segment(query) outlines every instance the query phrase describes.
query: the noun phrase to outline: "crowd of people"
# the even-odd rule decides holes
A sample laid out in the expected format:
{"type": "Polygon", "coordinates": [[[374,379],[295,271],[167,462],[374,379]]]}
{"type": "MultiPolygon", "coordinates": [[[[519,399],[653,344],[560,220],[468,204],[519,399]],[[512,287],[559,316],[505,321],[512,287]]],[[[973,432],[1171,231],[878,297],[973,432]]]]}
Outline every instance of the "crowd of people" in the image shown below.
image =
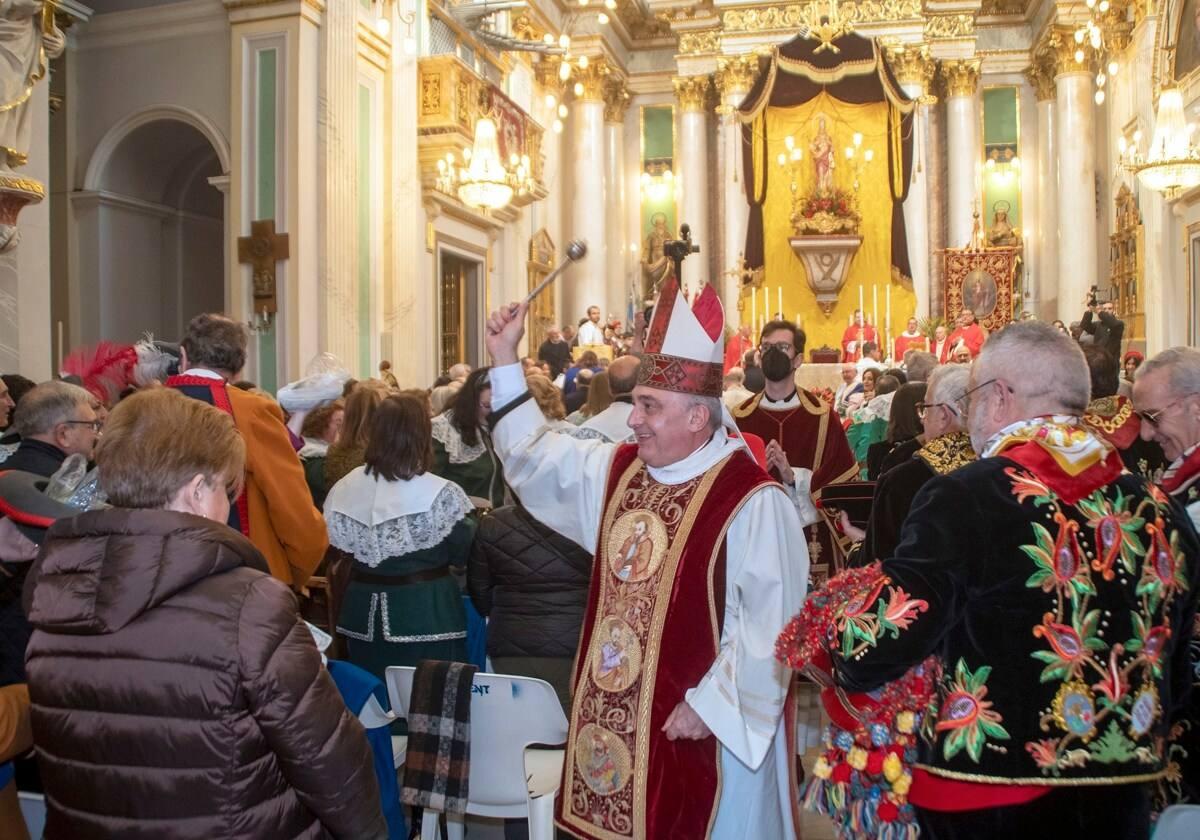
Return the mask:
{"type": "Polygon", "coordinates": [[[1200,587],[1200,350],[1174,347],[1150,359],[1123,347],[1123,325],[1108,305],[1091,305],[1076,328],[1024,319],[988,335],[968,308],[924,334],[915,317],[888,348],[857,312],[843,342],[840,385],[818,394],[796,386],[808,343],[803,329],[784,318],[728,331],[709,287],[691,305],[669,279],[656,306],[623,328],[592,306],[581,323],[548,330],[533,356],[519,357],[526,307],[515,304],[491,314],[486,329],[491,368],[455,364],[433,383],[399,383],[386,361],[375,378],[354,380],[331,358],[273,396],[241,380],[249,339],[244,325],[219,314],[197,315],[177,344],[155,340],[80,356],[52,382],[0,377],[0,769],[0,837],[25,837],[16,787],[45,793],[48,837],[399,837],[403,820],[333,663],[347,663],[381,683],[389,666],[451,660],[548,681],[571,721],[557,825],[575,837],[797,837],[796,805],[828,815],[841,837],[1148,836],[1154,817],[1172,803],[1200,801],[1200,652],[1192,640],[1200,587]],[[794,688],[798,675],[816,685],[829,726],[806,779],[797,772],[794,688]],[[326,604],[332,642],[310,623],[326,604]]]}

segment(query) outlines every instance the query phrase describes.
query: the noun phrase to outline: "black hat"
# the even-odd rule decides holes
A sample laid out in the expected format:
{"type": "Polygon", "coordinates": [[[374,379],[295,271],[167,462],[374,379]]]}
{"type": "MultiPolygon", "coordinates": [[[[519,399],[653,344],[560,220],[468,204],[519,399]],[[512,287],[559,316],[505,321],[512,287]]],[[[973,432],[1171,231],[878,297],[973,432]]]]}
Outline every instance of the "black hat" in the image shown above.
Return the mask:
{"type": "Polygon", "coordinates": [[[36,474],[14,470],[5,471],[0,463],[0,515],[12,520],[22,534],[39,546],[44,538],[46,530],[58,519],[73,517],[81,512],[78,508],[55,500],[44,493],[51,479],[36,474]]]}

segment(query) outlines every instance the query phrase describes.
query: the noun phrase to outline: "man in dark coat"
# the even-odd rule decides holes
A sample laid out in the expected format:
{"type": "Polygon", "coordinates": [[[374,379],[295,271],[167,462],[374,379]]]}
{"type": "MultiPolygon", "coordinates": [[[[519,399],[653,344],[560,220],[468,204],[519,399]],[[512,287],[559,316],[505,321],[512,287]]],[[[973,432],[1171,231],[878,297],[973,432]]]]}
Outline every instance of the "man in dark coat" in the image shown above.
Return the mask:
{"type": "Polygon", "coordinates": [[[100,424],[93,406],[93,397],[81,387],[60,381],[51,381],[37,386],[25,395],[15,413],[14,425],[21,438],[20,446],[3,464],[4,469],[28,472],[44,477],[51,477],[70,454],[81,454],[90,461],[98,438],[100,424]]]}
{"type": "Polygon", "coordinates": [[[1125,325],[1115,314],[1114,302],[1109,301],[1097,305],[1089,299],[1089,305],[1080,322],[1081,332],[1092,336],[1094,345],[1102,347],[1115,358],[1121,358],[1121,346],[1125,325]]]}
{"type": "Polygon", "coordinates": [[[539,361],[547,362],[550,367],[550,377],[553,381],[570,366],[570,344],[564,340],[562,333],[558,328],[552,327],[547,332],[547,338],[539,347],[537,357],[539,361]]]}

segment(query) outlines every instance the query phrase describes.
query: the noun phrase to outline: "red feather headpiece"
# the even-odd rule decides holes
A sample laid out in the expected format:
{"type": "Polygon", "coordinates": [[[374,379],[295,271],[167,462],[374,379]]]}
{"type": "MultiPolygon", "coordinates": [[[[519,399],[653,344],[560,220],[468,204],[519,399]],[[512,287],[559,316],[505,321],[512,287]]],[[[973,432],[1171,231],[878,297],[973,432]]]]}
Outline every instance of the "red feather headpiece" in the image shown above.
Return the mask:
{"type": "Polygon", "coordinates": [[[133,346],[103,341],[92,347],[77,348],[62,362],[62,372],[79,378],[86,389],[106,406],[110,407],[115,404],[122,392],[131,385],[133,369],[139,359],[133,346]]]}

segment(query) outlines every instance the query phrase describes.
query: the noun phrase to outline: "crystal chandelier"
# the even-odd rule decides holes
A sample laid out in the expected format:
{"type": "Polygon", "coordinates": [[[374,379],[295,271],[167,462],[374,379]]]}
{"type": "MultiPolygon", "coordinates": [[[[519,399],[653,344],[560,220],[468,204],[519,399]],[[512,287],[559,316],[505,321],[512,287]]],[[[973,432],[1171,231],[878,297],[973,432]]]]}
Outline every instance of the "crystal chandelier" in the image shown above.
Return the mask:
{"type": "Polygon", "coordinates": [[[1155,128],[1149,150],[1144,154],[1138,147],[1141,139],[1141,131],[1134,132],[1132,144],[1128,144],[1123,136],[1117,140],[1123,167],[1136,174],[1140,182],[1148,188],[1163,193],[1167,200],[1173,200],[1185,191],[1200,186],[1200,151],[1192,140],[1195,126],[1185,122],[1182,94],[1174,85],[1162,89],[1155,117],[1155,128]]]}
{"type": "Polygon", "coordinates": [[[498,144],[496,122],[490,117],[482,117],[476,122],[473,147],[463,150],[463,166],[459,167],[453,152],[448,152],[444,158],[438,160],[435,187],[439,192],[458,197],[464,204],[481,210],[492,211],[504,208],[516,197],[524,198],[532,193],[536,185],[529,156],[512,153],[507,166],[501,157],[498,144]]]}

